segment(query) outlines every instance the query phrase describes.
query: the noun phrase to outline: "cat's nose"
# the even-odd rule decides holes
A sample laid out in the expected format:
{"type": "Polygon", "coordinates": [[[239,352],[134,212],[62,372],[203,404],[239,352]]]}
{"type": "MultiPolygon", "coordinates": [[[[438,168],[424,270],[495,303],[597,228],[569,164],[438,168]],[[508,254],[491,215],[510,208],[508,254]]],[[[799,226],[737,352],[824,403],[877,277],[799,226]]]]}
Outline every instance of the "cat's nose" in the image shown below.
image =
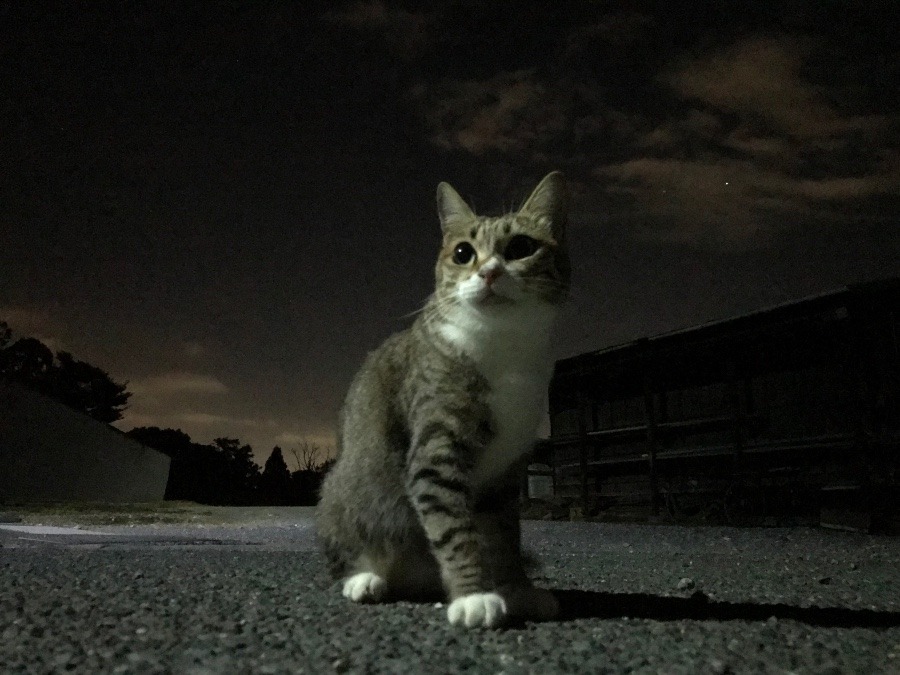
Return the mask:
{"type": "Polygon", "coordinates": [[[482,277],[487,285],[491,286],[497,278],[499,278],[503,273],[503,267],[496,262],[490,261],[481,267],[478,273],[480,277],[482,277]]]}

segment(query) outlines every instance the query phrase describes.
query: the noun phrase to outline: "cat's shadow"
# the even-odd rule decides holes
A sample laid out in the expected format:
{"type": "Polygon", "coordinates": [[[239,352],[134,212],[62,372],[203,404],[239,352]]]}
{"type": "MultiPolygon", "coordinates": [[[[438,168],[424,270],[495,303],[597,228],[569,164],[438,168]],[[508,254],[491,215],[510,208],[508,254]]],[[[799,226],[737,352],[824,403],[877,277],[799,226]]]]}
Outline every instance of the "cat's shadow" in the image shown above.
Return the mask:
{"type": "Polygon", "coordinates": [[[568,621],[585,618],[601,618],[608,619],[639,618],[663,621],[684,620],[709,621],[766,621],[773,617],[779,620],[793,620],[820,627],[866,628],[883,628],[900,626],[900,612],[834,607],[803,607],[781,603],[728,602],[713,600],[699,591],[688,597],[671,597],[640,593],[612,593],[565,589],[551,589],[560,604],[560,613],[556,621],[568,621]]]}

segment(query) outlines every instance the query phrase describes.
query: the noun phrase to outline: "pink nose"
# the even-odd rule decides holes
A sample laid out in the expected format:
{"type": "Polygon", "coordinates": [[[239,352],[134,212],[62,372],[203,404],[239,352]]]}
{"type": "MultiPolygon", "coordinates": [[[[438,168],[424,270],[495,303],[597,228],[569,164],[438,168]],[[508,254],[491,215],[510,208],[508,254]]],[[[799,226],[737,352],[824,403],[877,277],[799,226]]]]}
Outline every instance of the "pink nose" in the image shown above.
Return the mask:
{"type": "Polygon", "coordinates": [[[500,277],[503,273],[502,267],[496,266],[486,266],[479,271],[479,275],[483,278],[488,286],[492,285],[496,279],[500,277]]]}

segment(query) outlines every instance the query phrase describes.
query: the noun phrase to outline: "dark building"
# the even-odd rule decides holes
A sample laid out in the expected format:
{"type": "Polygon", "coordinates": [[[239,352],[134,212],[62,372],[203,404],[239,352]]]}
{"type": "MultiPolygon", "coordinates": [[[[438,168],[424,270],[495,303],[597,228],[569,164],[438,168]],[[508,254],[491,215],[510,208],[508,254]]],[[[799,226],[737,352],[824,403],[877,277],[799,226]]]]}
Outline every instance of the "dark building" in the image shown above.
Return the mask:
{"type": "Polygon", "coordinates": [[[579,500],[589,515],[614,505],[645,503],[654,514],[666,509],[675,518],[700,512],[734,523],[753,523],[826,514],[838,507],[859,512],[857,527],[867,527],[873,515],[889,508],[900,482],[900,279],[858,285],[744,316],[663,335],[558,361],[550,389],[551,439],[557,495],[579,500]]]}
{"type": "Polygon", "coordinates": [[[118,430],[60,402],[0,377],[0,506],[40,502],[79,501],[102,502],[149,502],[163,500],[170,465],[169,457],[128,438],[118,430]]]}

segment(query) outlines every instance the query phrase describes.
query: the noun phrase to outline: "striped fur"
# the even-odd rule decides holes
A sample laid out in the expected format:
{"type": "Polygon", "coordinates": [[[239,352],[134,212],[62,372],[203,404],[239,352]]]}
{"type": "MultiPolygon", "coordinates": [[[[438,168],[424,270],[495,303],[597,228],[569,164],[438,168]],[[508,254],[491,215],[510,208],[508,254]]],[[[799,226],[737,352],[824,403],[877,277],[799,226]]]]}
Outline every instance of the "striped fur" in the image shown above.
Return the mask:
{"type": "Polygon", "coordinates": [[[469,626],[498,626],[509,613],[545,619],[556,611],[553,597],[530,586],[521,558],[517,504],[519,463],[533,444],[552,367],[548,345],[555,313],[568,292],[569,264],[565,248],[566,188],[560,173],[548,175],[518,212],[495,218],[476,216],[448,184],[438,186],[438,207],[444,237],[436,268],[436,291],[412,327],[391,337],[368,357],[352,383],[341,414],[338,461],[325,480],[317,515],[319,536],[333,573],[344,580],[344,595],[357,602],[444,594],[450,600],[449,621],[469,626]]]}

